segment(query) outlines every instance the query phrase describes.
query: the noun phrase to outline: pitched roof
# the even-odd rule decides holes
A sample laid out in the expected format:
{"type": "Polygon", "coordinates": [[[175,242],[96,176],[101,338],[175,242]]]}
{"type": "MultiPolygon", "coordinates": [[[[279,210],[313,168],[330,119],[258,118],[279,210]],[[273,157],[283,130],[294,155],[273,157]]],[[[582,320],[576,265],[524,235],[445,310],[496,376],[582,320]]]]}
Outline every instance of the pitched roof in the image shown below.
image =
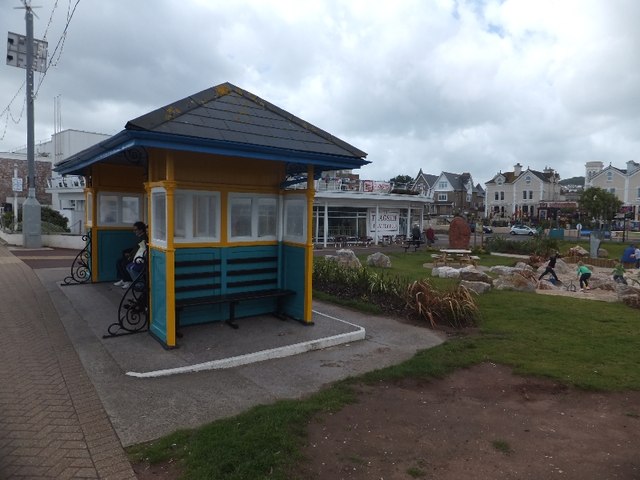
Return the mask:
{"type": "Polygon", "coordinates": [[[368,163],[366,153],[249,92],[229,83],[224,83],[189,96],[129,121],[122,132],[66,160],[55,168],[61,173],[79,173],[93,163],[109,159],[117,161],[127,149],[150,146],[172,149],[272,160],[282,160],[302,166],[312,164],[321,170],[330,170],[358,168],[368,163]]]}

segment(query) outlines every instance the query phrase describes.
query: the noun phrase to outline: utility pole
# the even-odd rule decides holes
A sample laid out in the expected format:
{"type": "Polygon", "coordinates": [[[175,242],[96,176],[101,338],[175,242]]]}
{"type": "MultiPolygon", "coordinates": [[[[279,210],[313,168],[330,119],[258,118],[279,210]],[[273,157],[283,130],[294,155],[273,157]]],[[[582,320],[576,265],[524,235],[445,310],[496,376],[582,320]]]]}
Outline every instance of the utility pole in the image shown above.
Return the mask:
{"type": "MultiPolygon", "coordinates": [[[[24,6],[25,11],[26,27],[26,37],[9,32],[7,58],[7,64],[26,69],[27,133],[28,190],[27,197],[23,205],[22,220],[23,246],[27,248],[38,248],[42,247],[41,228],[41,207],[36,197],[35,162],[34,118],[34,49],[33,26],[33,12],[30,3],[23,0],[24,6]]],[[[36,39],[35,44],[37,50],[36,55],[37,64],[35,69],[43,72],[46,68],[47,43],[36,39]]]]}

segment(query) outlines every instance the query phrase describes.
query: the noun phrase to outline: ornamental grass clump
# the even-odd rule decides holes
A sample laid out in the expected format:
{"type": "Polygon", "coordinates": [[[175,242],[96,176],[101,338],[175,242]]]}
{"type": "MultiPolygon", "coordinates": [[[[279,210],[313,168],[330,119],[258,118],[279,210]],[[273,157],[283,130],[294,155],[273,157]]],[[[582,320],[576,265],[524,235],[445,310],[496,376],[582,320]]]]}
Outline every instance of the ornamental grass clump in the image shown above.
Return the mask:
{"type": "Polygon", "coordinates": [[[408,285],[406,292],[408,309],[420,318],[429,322],[432,328],[445,325],[455,328],[463,328],[477,325],[479,310],[473,293],[463,286],[459,285],[451,289],[443,291],[434,289],[432,285],[426,280],[418,280],[408,285]]]}
{"type": "Polygon", "coordinates": [[[345,299],[356,299],[379,306],[385,312],[401,313],[404,303],[403,293],[408,280],[398,277],[374,272],[364,267],[346,267],[334,261],[325,259],[316,259],[314,263],[313,278],[313,285],[314,289],[345,299]]]}

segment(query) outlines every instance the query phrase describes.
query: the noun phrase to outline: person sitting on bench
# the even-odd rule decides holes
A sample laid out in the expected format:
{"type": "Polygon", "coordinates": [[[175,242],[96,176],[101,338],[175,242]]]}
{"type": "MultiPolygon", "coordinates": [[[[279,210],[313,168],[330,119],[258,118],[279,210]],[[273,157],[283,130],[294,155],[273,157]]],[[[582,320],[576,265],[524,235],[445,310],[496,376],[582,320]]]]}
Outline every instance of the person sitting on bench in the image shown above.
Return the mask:
{"type": "Polygon", "coordinates": [[[146,251],[146,244],[148,241],[147,228],[144,222],[138,221],[133,224],[133,231],[138,239],[138,243],[134,247],[123,250],[121,257],[117,259],[116,264],[117,277],[118,279],[113,285],[125,289],[129,288],[130,284],[134,279],[130,274],[127,267],[134,262],[138,252],[140,251],[140,244],[144,243],[144,247],[146,251]]]}

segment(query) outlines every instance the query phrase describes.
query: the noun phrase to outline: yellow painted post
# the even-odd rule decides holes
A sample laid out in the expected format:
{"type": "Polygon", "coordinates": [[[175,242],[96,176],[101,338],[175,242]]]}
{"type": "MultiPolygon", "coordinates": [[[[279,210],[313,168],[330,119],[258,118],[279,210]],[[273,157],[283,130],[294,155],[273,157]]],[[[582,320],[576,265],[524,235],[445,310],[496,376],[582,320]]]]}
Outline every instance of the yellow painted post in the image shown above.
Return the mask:
{"type": "Polygon", "coordinates": [[[167,152],[166,171],[166,181],[164,185],[166,193],[166,237],[167,247],[165,257],[166,310],[166,325],[167,347],[174,347],[176,344],[176,329],[175,306],[175,256],[174,233],[175,229],[174,224],[174,198],[176,185],[174,171],[174,159],[171,152],[167,152]]]}
{"type": "Polygon", "coordinates": [[[304,308],[304,317],[303,319],[305,323],[312,323],[312,284],[313,262],[313,233],[312,229],[313,225],[314,182],[314,170],[313,166],[309,165],[307,171],[307,189],[306,193],[307,203],[307,239],[305,247],[305,285],[304,308]]]}

